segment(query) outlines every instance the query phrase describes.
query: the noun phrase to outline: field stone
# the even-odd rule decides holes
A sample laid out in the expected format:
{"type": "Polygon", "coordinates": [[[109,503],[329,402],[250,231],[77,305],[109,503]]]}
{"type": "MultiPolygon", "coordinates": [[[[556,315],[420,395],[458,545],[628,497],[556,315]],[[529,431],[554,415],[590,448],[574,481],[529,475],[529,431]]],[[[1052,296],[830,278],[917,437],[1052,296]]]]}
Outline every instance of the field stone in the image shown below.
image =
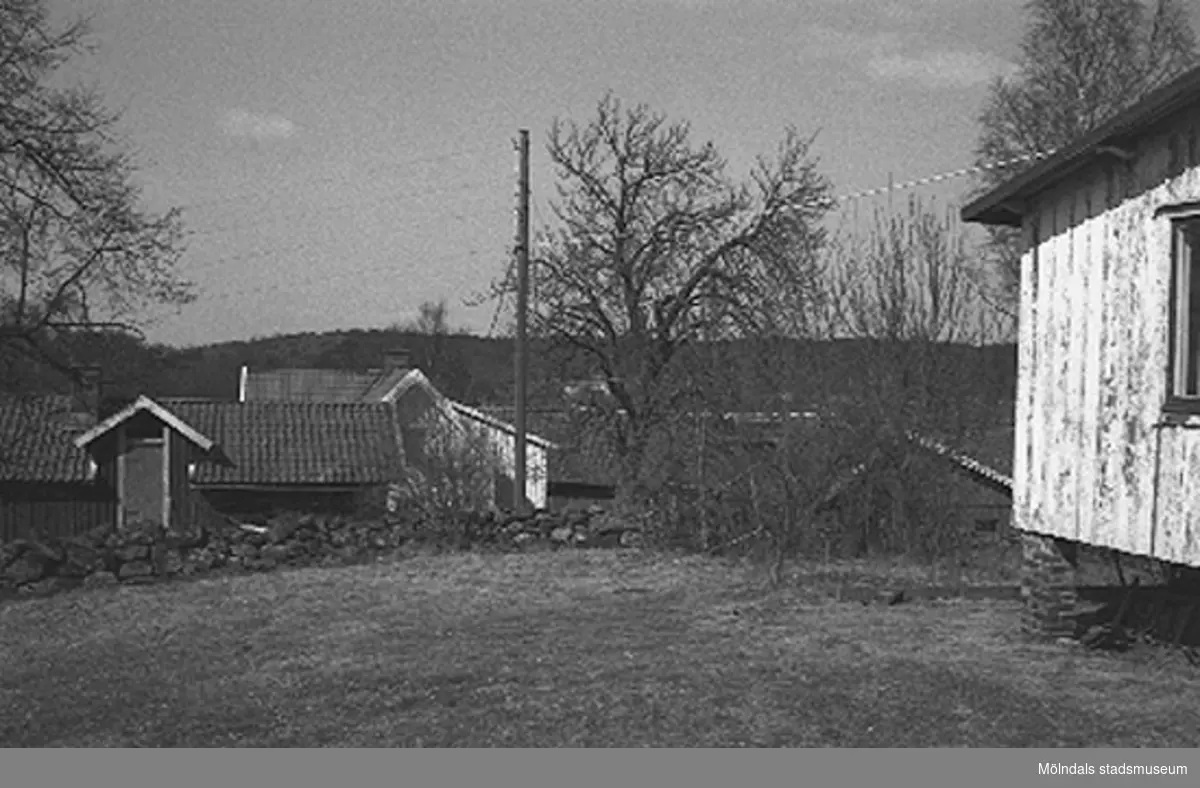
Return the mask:
{"type": "Polygon", "coordinates": [[[85,577],[93,572],[103,564],[102,554],[97,550],[85,544],[79,543],[67,543],[66,548],[66,559],[59,569],[58,575],[69,577],[85,577]]]}
{"type": "Polygon", "coordinates": [[[76,579],[57,577],[46,577],[34,583],[28,584],[19,590],[24,593],[36,596],[46,596],[78,586],[80,581],[76,579]]]}
{"type": "Polygon", "coordinates": [[[131,544],[115,550],[115,554],[118,559],[125,562],[143,561],[149,557],[150,551],[149,546],[140,544],[131,544]]]}
{"type": "Polygon", "coordinates": [[[588,539],[588,546],[598,548],[610,548],[620,546],[623,535],[627,531],[609,530],[599,533],[595,533],[588,539]]]}
{"type": "Polygon", "coordinates": [[[14,584],[21,585],[35,582],[41,579],[45,574],[45,565],[35,554],[25,553],[9,564],[4,571],[5,578],[14,584]]]}
{"type": "Polygon", "coordinates": [[[93,573],[84,579],[83,584],[84,588],[110,587],[118,583],[118,579],[112,572],[104,571],[99,571],[93,573]]]}
{"type": "Polygon", "coordinates": [[[41,556],[43,561],[55,564],[61,563],[66,557],[65,549],[62,545],[57,543],[38,540],[31,543],[29,547],[29,552],[34,552],[41,556]]]}
{"type": "Polygon", "coordinates": [[[24,540],[17,539],[7,544],[0,545],[0,572],[20,557],[28,550],[28,543],[24,540]]]}
{"type": "Polygon", "coordinates": [[[268,541],[272,544],[278,544],[292,537],[302,526],[302,520],[295,516],[284,515],[276,518],[271,521],[267,535],[268,541]]]}
{"type": "Polygon", "coordinates": [[[231,556],[244,562],[248,559],[253,559],[258,557],[259,553],[259,549],[253,544],[244,542],[239,544],[235,544],[230,551],[231,556]]]}
{"type": "Polygon", "coordinates": [[[152,576],[154,572],[153,567],[148,561],[140,560],[127,562],[121,565],[118,576],[122,581],[148,577],[152,576]]]}
{"type": "Polygon", "coordinates": [[[176,549],[170,549],[165,551],[160,568],[161,574],[174,575],[179,574],[183,572],[185,563],[183,551],[176,549]]]}
{"type": "Polygon", "coordinates": [[[574,532],[570,526],[560,526],[553,529],[550,534],[551,540],[558,542],[566,542],[570,540],[574,532]]]}
{"type": "Polygon", "coordinates": [[[289,545],[277,544],[271,544],[261,548],[260,555],[262,559],[277,562],[285,561],[292,556],[294,551],[289,545]]]}

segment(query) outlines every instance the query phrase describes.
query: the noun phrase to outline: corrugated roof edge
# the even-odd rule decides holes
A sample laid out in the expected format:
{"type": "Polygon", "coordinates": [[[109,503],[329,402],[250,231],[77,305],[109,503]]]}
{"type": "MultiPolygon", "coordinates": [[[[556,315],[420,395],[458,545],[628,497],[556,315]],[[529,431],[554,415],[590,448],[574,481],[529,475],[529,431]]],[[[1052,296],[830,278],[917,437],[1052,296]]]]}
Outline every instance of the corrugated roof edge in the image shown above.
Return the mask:
{"type": "Polygon", "coordinates": [[[963,207],[960,213],[962,221],[995,225],[1020,226],[1023,213],[1006,204],[1025,199],[1032,194],[1045,189],[1087,164],[1090,157],[1106,146],[1115,145],[1129,135],[1164,119],[1200,101],[1200,67],[1196,67],[1167,84],[1153,91],[1136,104],[1119,113],[1073,144],[1049,157],[1037,165],[980,196],[963,207]]]}

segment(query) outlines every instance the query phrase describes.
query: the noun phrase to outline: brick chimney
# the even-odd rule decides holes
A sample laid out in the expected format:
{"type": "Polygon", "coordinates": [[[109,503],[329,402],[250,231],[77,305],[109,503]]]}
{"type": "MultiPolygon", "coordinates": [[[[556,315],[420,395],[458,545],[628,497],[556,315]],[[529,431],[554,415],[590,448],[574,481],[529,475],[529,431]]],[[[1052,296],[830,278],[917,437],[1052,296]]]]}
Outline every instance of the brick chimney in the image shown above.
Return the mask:
{"type": "Polygon", "coordinates": [[[394,348],[384,353],[384,374],[390,374],[398,370],[405,370],[410,369],[410,353],[407,349],[401,348],[394,348]]]}
{"type": "Polygon", "coordinates": [[[99,419],[101,401],[102,371],[101,367],[93,365],[75,367],[74,371],[76,378],[73,384],[73,408],[76,412],[85,413],[94,418],[99,419]]]}

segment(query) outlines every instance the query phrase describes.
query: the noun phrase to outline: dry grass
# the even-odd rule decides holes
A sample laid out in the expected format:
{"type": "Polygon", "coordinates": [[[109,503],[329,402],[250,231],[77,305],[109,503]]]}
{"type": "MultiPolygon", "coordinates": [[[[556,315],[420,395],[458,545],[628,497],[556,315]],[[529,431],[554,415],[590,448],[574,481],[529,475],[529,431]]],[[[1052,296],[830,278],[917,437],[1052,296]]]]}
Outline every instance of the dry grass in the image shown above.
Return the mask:
{"type": "Polygon", "coordinates": [[[1015,634],[1017,607],[998,603],[926,603],[885,607],[830,602],[815,570],[801,575],[813,582],[763,594],[759,576],[735,564],[630,551],[561,552],[526,555],[446,555],[355,568],[311,570],[79,593],[0,606],[0,745],[17,746],[905,746],[1197,746],[1200,742],[1200,676],[1181,659],[1148,651],[1117,657],[1074,649],[1026,645],[1015,634]]]}

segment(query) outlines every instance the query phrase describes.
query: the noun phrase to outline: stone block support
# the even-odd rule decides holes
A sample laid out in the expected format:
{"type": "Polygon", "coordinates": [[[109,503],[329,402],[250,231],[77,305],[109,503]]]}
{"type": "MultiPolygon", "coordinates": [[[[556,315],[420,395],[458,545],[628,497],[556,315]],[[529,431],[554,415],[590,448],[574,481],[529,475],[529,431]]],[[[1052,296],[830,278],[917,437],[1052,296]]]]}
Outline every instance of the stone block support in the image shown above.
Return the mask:
{"type": "Polygon", "coordinates": [[[1022,628],[1027,635],[1036,640],[1050,640],[1074,635],[1075,624],[1073,616],[1077,602],[1077,545],[1069,541],[1023,531],[1022,536],[1021,592],[1025,605],[1022,620],[1022,628]]]}

